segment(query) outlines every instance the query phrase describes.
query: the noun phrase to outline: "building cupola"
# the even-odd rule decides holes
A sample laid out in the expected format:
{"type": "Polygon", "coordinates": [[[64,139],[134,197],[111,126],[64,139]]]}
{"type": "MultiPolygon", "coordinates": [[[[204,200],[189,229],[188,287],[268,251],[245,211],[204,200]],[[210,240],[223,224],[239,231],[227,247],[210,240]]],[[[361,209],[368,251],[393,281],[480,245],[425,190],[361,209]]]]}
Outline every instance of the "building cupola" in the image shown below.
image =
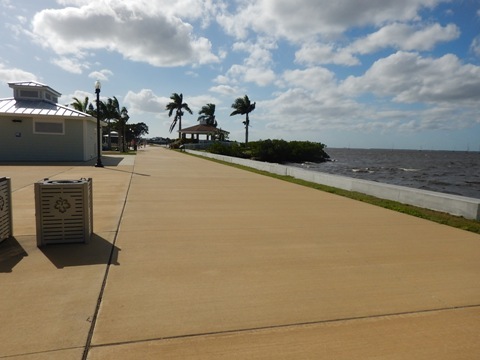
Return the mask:
{"type": "Polygon", "coordinates": [[[58,99],[62,94],[46,85],[37,82],[31,81],[25,81],[23,82],[11,82],[7,84],[14,90],[14,98],[17,100],[41,100],[50,102],[55,104],[58,103],[58,99]]]}

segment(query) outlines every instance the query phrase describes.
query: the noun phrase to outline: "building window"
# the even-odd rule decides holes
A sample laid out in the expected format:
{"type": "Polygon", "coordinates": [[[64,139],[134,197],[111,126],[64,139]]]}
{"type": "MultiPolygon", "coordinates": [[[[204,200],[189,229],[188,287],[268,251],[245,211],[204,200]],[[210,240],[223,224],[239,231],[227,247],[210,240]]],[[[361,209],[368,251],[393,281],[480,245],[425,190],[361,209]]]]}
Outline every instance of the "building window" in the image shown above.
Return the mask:
{"type": "Polygon", "coordinates": [[[38,91],[28,90],[20,90],[20,97],[25,98],[39,98],[39,93],[38,91]]]}
{"type": "Polygon", "coordinates": [[[48,92],[45,92],[45,99],[54,103],[57,103],[58,102],[58,98],[52,94],[48,92]]]}
{"type": "Polygon", "coordinates": [[[64,135],[64,121],[62,120],[56,120],[58,121],[52,120],[47,121],[45,120],[34,120],[33,124],[34,126],[33,132],[36,134],[41,134],[60,135],[64,135]]]}

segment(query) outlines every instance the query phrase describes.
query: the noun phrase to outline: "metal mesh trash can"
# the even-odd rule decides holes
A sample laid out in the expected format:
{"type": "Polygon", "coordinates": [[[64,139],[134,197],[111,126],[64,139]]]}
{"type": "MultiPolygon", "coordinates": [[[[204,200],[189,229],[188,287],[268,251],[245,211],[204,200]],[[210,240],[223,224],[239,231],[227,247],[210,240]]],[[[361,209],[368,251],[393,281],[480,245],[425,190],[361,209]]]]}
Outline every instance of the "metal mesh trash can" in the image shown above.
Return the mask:
{"type": "Polygon", "coordinates": [[[37,246],[41,246],[49,244],[76,243],[86,243],[90,240],[93,230],[93,212],[92,189],[92,178],[87,179],[73,180],[45,180],[35,183],[35,198],[36,214],[37,236],[37,246]]]}
{"type": "Polygon", "coordinates": [[[4,177],[0,177],[0,242],[7,239],[11,237],[13,232],[12,217],[11,186],[11,182],[10,178],[4,177]]]}

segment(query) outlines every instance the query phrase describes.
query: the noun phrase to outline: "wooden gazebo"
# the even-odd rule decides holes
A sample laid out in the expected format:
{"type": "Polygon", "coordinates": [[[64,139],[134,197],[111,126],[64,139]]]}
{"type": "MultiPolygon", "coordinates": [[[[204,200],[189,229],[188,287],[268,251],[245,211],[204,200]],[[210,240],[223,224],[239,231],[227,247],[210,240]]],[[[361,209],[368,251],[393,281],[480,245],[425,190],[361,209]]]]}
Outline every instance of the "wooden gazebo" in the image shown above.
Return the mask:
{"type": "Polygon", "coordinates": [[[190,138],[194,140],[200,140],[200,135],[207,137],[203,140],[212,141],[218,140],[223,141],[228,137],[229,132],[216,127],[212,125],[201,124],[179,130],[180,138],[187,138],[187,135],[190,135],[190,138]]]}

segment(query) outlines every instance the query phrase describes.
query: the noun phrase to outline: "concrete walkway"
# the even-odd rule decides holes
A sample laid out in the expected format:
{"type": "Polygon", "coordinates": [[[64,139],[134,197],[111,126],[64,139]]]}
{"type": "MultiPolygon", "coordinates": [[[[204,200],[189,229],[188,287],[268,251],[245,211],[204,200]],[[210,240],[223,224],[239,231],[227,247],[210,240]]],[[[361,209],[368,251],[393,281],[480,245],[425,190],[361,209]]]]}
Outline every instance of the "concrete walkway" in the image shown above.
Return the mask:
{"type": "Polygon", "coordinates": [[[0,176],[12,177],[15,238],[0,243],[0,359],[356,359],[478,359],[480,354],[480,236],[348,199],[160,148],[141,149],[137,156],[120,159],[105,157],[105,169],[78,165],[0,166],[0,176]],[[94,239],[88,244],[59,245],[36,248],[33,183],[47,177],[53,179],[93,178],[94,200],[94,239]]]}

